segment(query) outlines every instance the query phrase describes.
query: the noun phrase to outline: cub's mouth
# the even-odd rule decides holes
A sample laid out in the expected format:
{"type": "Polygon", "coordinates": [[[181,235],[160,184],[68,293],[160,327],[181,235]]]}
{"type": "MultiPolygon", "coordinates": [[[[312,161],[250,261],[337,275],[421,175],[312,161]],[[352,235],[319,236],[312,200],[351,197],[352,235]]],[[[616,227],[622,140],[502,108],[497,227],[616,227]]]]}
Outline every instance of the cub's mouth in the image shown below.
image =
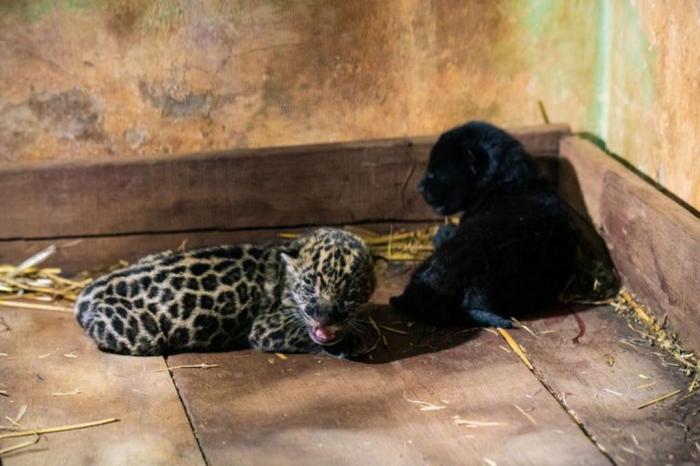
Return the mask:
{"type": "Polygon", "coordinates": [[[309,328],[309,334],[312,340],[320,345],[327,346],[335,344],[343,338],[343,333],[342,329],[336,326],[310,325],[309,328]]]}

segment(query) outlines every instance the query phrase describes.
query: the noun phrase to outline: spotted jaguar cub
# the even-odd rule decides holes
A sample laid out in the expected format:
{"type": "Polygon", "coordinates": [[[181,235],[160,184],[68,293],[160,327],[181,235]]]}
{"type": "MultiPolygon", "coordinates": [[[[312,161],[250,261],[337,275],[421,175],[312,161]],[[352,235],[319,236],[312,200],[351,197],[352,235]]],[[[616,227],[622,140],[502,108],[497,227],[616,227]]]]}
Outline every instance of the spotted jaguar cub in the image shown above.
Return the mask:
{"type": "Polygon", "coordinates": [[[347,231],[333,229],[318,229],[290,243],[261,246],[247,245],[220,246],[181,253],[167,252],[149,256],[130,266],[97,279],[82,292],[75,305],[76,319],[103,351],[134,355],[157,355],[188,351],[213,351],[251,347],[264,351],[287,352],[314,352],[322,350],[338,356],[352,355],[363,349],[356,331],[359,306],[367,302],[374,288],[373,262],[368,248],[362,240],[347,231]]]}

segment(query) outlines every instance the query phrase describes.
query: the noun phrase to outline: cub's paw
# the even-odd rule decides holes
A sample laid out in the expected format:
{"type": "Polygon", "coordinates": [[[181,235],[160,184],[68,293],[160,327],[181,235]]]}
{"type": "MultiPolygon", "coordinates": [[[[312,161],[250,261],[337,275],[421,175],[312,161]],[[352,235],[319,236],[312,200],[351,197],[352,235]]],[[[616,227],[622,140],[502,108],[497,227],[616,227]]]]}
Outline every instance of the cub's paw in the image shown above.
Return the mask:
{"type": "Polygon", "coordinates": [[[334,345],[325,346],[321,347],[323,353],[339,359],[348,359],[362,355],[367,350],[366,345],[361,338],[353,334],[347,334],[344,338],[334,345]]]}
{"type": "Polygon", "coordinates": [[[479,327],[489,327],[512,328],[512,322],[509,320],[499,315],[489,311],[480,309],[468,309],[466,312],[473,325],[479,327]]]}

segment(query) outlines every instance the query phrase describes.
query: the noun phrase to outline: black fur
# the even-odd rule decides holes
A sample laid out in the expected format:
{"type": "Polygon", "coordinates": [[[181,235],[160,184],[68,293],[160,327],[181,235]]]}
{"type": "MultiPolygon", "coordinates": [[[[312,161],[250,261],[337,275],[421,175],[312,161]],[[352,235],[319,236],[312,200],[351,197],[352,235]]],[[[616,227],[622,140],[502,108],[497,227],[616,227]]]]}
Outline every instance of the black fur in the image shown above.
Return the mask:
{"type": "Polygon", "coordinates": [[[509,327],[511,322],[503,317],[517,316],[553,303],[573,271],[576,246],[576,233],[554,190],[538,173],[534,163],[517,140],[501,129],[484,122],[473,122],[450,130],[441,136],[432,150],[426,173],[418,188],[433,209],[444,216],[464,211],[458,227],[443,227],[435,238],[436,252],[417,269],[402,295],[391,299],[392,306],[398,310],[436,324],[462,324],[509,327]]]}

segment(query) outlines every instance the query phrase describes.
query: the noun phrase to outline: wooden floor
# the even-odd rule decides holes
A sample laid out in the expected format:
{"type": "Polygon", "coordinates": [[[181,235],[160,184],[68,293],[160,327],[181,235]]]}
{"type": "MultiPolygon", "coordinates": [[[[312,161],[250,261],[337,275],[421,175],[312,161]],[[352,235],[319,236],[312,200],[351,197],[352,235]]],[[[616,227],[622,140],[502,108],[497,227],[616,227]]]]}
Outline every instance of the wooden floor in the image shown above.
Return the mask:
{"type": "MultiPolygon", "coordinates": [[[[14,418],[25,404],[27,412],[19,423],[28,428],[42,428],[118,417],[120,422],[76,431],[44,435],[35,446],[4,456],[3,465],[46,464],[211,464],[447,465],[452,464],[688,464],[700,462],[700,401],[676,398],[639,410],[639,404],[678,388],[685,390],[689,381],[662,351],[645,345],[627,323],[606,307],[574,309],[528,320],[527,325],[537,336],[520,329],[511,331],[536,367],[532,373],[497,334],[489,330],[435,329],[390,314],[388,297],[401,291],[410,268],[394,264],[383,274],[370,311],[383,328],[386,340],[360,361],[337,360],[315,355],[280,356],[249,351],[138,358],[101,354],[67,314],[0,308],[0,367],[0,387],[9,396],[0,396],[0,416],[14,418]],[[207,369],[175,367],[202,363],[219,366],[207,369]]],[[[28,439],[0,440],[2,449],[28,439]]]]}

